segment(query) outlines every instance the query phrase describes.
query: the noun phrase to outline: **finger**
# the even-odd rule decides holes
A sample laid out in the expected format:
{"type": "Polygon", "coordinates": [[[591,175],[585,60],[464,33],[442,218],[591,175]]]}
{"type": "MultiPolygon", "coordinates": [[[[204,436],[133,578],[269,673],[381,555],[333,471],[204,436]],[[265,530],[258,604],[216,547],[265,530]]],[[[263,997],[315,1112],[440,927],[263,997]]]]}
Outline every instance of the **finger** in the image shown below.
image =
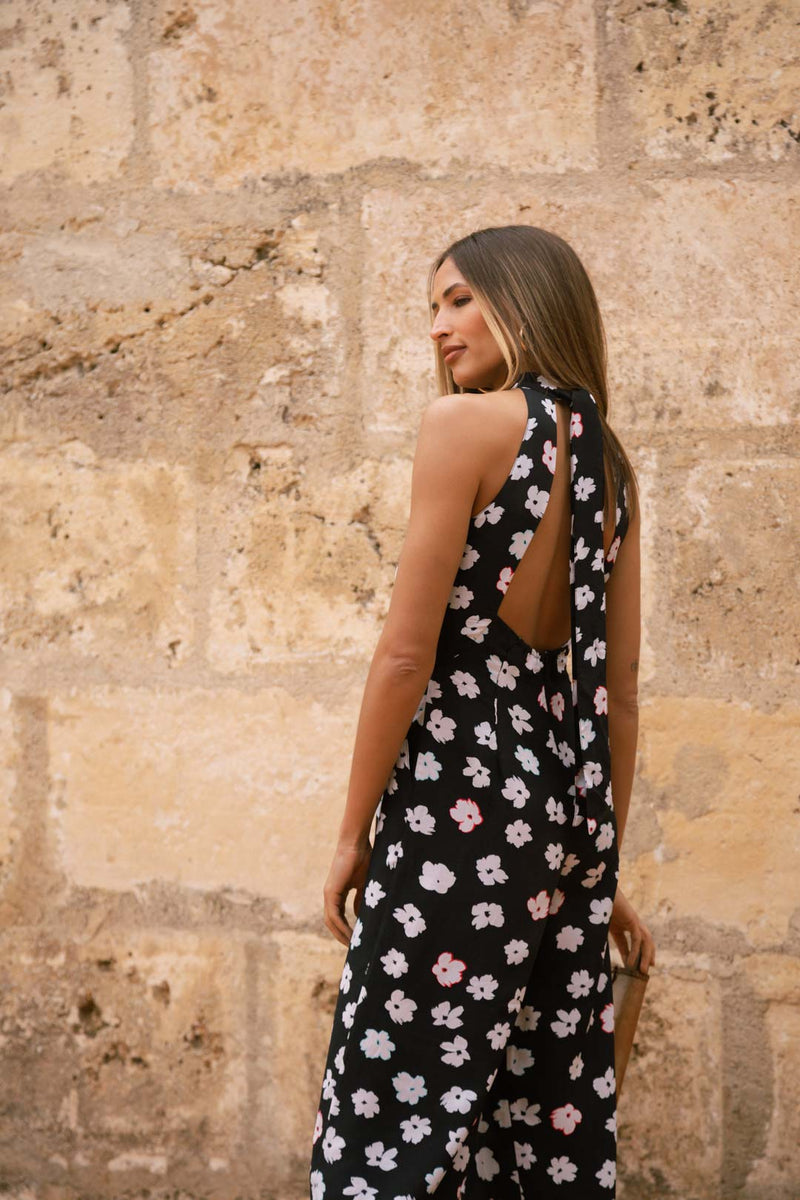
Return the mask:
{"type": "Polygon", "coordinates": [[[624,932],[616,930],[612,930],[612,937],[615,945],[621,956],[623,964],[625,963],[628,953],[628,944],[624,932]]]}
{"type": "Polygon", "coordinates": [[[349,939],[346,933],[342,928],[340,923],[337,923],[326,917],[325,923],[330,931],[339,942],[345,946],[349,946],[349,939]]]}
{"type": "Polygon", "coordinates": [[[338,903],[332,898],[326,898],[325,905],[325,916],[330,928],[336,935],[341,940],[348,944],[352,931],[341,910],[338,903]]]}
{"type": "Polygon", "coordinates": [[[637,926],[632,932],[631,937],[631,947],[628,961],[626,965],[632,967],[636,966],[642,944],[642,936],[640,927],[637,926]]]}
{"type": "Polygon", "coordinates": [[[655,959],[655,950],[652,936],[647,928],[643,926],[643,940],[641,956],[641,970],[646,973],[654,963],[655,959]]]}
{"type": "Polygon", "coordinates": [[[336,929],[326,916],[324,919],[325,926],[338,942],[342,941],[341,933],[336,929]]]}

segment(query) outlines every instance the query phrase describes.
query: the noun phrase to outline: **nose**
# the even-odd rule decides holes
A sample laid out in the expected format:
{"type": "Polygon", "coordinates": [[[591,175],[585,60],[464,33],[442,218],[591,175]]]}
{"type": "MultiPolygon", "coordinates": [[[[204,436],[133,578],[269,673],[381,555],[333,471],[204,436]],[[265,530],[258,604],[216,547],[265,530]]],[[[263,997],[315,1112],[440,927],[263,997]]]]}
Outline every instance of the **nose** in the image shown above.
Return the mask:
{"type": "Polygon", "coordinates": [[[446,323],[444,319],[437,315],[430,330],[430,336],[434,341],[438,341],[443,335],[446,336],[450,330],[450,326],[446,323]]]}

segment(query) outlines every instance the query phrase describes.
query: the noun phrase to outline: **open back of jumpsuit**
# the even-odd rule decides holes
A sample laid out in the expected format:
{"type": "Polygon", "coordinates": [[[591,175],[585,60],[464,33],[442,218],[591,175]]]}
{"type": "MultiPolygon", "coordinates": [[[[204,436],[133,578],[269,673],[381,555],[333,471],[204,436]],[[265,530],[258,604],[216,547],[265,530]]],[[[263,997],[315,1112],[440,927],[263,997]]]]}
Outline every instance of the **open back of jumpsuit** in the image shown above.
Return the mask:
{"type": "Polygon", "coordinates": [[[607,1197],[615,1196],[616,1130],[613,1018],[608,929],[618,873],[618,851],[611,791],[605,668],[605,587],[629,520],[624,488],[617,497],[614,538],[606,556],[603,541],[604,478],[600,416],[588,391],[557,389],[528,372],[517,381],[527,398],[528,422],[514,465],[498,494],[469,522],[468,539],[443,621],[432,675],[379,803],[368,879],[343,968],[312,1144],[310,1174],[311,1200],[409,1200],[436,1194],[438,1200],[541,1200],[552,1196],[607,1197]],[[571,639],[558,649],[534,650],[496,613],[513,574],[545,511],[555,469],[556,395],[570,404],[570,559],[571,639]]]}

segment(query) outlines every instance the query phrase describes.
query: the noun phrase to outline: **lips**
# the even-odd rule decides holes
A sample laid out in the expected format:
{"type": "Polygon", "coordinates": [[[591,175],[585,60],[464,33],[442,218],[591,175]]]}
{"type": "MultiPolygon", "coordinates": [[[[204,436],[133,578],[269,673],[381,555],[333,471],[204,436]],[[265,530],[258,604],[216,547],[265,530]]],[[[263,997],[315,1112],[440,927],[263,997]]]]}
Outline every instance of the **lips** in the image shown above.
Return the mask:
{"type": "Polygon", "coordinates": [[[443,352],[443,358],[446,363],[452,361],[455,356],[463,351],[466,347],[460,346],[446,348],[443,352]]]}

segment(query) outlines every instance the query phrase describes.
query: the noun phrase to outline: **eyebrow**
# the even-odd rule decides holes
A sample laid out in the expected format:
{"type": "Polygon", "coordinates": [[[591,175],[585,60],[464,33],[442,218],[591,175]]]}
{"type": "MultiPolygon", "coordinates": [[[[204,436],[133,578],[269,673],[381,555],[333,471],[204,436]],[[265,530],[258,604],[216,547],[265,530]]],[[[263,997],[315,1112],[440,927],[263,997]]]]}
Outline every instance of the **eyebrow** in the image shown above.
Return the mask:
{"type": "MultiPolygon", "coordinates": [[[[446,299],[450,292],[451,292],[456,288],[460,286],[469,286],[463,281],[457,281],[446,288],[442,294],[442,299],[446,299]]],[[[431,309],[435,311],[438,306],[434,301],[431,305],[431,309]]]]}

